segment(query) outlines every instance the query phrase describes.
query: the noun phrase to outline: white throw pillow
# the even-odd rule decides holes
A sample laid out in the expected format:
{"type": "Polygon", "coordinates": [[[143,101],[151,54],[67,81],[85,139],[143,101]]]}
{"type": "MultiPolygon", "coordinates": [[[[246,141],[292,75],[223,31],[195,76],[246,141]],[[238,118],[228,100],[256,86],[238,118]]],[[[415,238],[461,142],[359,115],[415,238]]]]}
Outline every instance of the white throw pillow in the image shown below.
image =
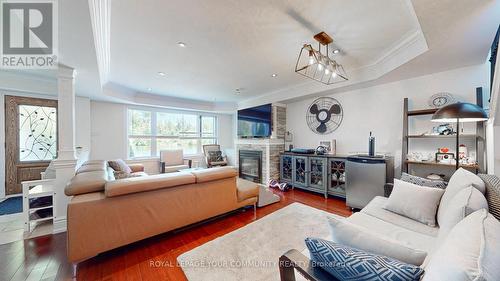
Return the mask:
{"type": "Polygon", "coordinates": [[[440,228],[439,232],[439,236],[445,235],[457,224],[467,216],[476,211],[482,209],[488,209],[488,204],[486,199],[484,195],[478,190],[472,186],[470,186],[458,192],[450,201],[446,209],[443,209],[442,220],[439,224],[440,228]]]}
{"type": "Polygon", "coordinates": [[[484,280],[500,280],[500,245],[500,222],[493,217],[487,210],[482,209],[468,216],[460,222],[452,229],[442,245],[430,257],[429,261],[425,268],[425,273],[422,281],[432,281],[451,280],[455,281],[484,280]]]}
{"type": "Polygon", "coordinates": [[[444,191],[443,189],[433,188],[421,186],[395,179],[394,182],[394,187],[392,192],[386,203],[385,209],[418,221],[433,227],[437,226],[435,218],[439,203],[444,191]]]}
{"type": "Polygon", "coordinates": [[[387,237],[372,234],[369,229],[363,227],[349,222],[343,219],[330,218],[329,221],[332,231],[332,240],[337,243],[362,250],[368,252],[381,255],[388,256],[406,263],[420,266],[423,262],[427,255],[427,251],[412,248],[407,246],[400,242],[387,237]]]}
{"type": "Polygon", "coordinates": [[[446,189],[445,188],[445,193],[442,197],[438,211],[438,217],[437,215],[438,224],[440,224],[443,219],[444,210],[448,209],[448,204],[457,193],[466,188],[470,186],[474,187],[484,194],[486,189],[484,182],[478,176],[473,173],[462,168],[460,168],[453,174],[450,180],[446,189]]]}

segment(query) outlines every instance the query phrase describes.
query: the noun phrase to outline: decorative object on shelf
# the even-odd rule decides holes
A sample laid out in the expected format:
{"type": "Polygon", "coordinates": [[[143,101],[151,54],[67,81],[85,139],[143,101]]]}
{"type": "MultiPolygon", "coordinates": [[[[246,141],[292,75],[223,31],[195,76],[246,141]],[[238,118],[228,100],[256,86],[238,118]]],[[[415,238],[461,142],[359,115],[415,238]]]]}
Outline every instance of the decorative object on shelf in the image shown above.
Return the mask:
{"type": "Polygon", "coordinates": [[[425,161],[429,161],[435,157],[430,153],[426,154],[419,152],[412,152],[407,154],[407,160],[412,161],[420,161],[424,162],[425,161]]]}
{"type": "Polygon", "coordinates": [[[316,155],[324,155],[328,153],[328,148],[326,146],[320,145],[316,148],[315,154],[316,152],[316,155]]]}
{"type": "MultiPolygon", "coordinates": [[[[475,104],[467,103],[455,103],[443,107],[434,113],[432,117],[432,122],[456,122],[456,158],[459,158],[459,126],[460,122],[482,122],[487,120],[488,116],[484,109],[475,104]]],[[[456,161],[456,168],[458,171],[460,165],[459,161],[456,161]]]]}
{"type": "Polygon", "coordinates": [[[332,150],[332,142],[330,141],[320,141],[319,144],[319,146],[325,146],[323,147],[327,148],[328,153],[330,153],[332,150]]]}
{"type": "Polygon", "coordinates": [[[443,147],[445,148],[440,148],[439,147],[438,152],[443,153],[448,153],[449,152],[449,148],[443,147]]]}
{"type": "Polygon", "coordinates": [[[293,135],[290,131],[286,131],[285,136],[285,142],[293,142],[293,135]]]}
{"type": "Polygon", "coordinates": [[[436,160],[436,162],[441,163],[450,164],[455,158],[453,153],[446,153],[438,152],[435,154],[436,160]]]}
{"type": "Polygon", "coordinates": [[[462,160],[468,157],[468,151],[467,147],[463,144],[460,144],[459,146],[459,150],[458,159],[462,160]]]}
{"type": "Polygon", "coordinates": [[[448,123],[447,124],[443,124],[438,126],[437,129],[437,133],[440,135],[451,135],[455,134],[453,127],[448,123]]]}
{"type": "Polygon", "coordinates": [[[346,73],[342,65],[335,60],[329,57],[329,45],[334,41],[329,35],[324,32],[320,32],[313,37],[318,43],[318,50],[314,49],[311,44],[304,44],[300,51],[295,68],[295,72],[299,74],[322,83],[328,85],[349,80],[348,79],[346,73]],[[326,51],[323,55],[321,51],[321,45],[326,46],[326,51]]]}
{"type": "Polygon", "coordinates": [[[429,105],[430,106],[434,108],[440,108],[447,105],[452,104],[457,102],[456,98],[451,94],[446,92],[441,92],[435,94],[430,97],[428,101],[429,105]]]}
{"type": "Polygon", "coordinates": [[[343,118],[343,110],[341,105],[336,99],[329,97],[321,97],[313,101],[306,113],[306,120],[309,127],[312,131],[318,134],[328,134],[334,131],[341,125],[343,118]]]}
{"type": "Polygon", "coordinates": [[[336,139],[332,139],[331,144],[330,150],[330,154],[331,154],[335,155],[336,153],[336,139]]]}
{"type": "Polygon", "coordinates": [[[369,157],[374,157],[375,155],[375,138],[376,137],[372,136],[372,132],[370,130],[369,139],[369,146],[368,153],[369,157]]]}

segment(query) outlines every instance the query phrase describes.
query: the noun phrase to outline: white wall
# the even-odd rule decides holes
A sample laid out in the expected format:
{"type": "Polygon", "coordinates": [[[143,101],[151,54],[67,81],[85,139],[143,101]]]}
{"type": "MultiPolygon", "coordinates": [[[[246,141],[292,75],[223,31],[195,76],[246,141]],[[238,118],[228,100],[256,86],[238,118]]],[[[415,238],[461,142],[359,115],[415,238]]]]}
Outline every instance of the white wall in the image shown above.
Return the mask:
{"type": "MultiPolygon", "coordinates": [[[[373,131],[376,138],[376,151],[381,152],[386,152],[395,156],[395,170],[400,172],[402,141],[402,127],[403,101],[404,97],[409,97],[410,110],[428,108],[428,100],[431,95],[440,92],[450,92],[460,100],[475,103],[475,87],[483,87],[483,93],[489,93],[489,81],[488,64],[483,64],[429,75],[332,95],[336,99],[343,105],[344,117],[341,126],[330,135],[318,135],[310,130],[305,119],[306,112],[313,99],[290,103],[287,107],[287,130],[293,133],[293,143],[295,147],[315,148],[320,140],[337,139],[337,153],[344,154],[367,151],[369,131],[373,131]]],[[[430,117],[421,117],[411,122],[410,133],[422,133],[431,129],[430,117]]],[[[453,147],[453,143],[433,143],[435,147],[445,146],[453,147]]],[[[472,131],[473,127],[468,126],[465,131],[472,131]]]]}
{"type": "Polygon", "coordinates": [[[90,128],[91,124],[90,119],[90,99],[86,97],[76,97],[75,108],[75,147],[81,147],[85,150],[90,151],[91,143],[90,133],[91,129],[90,128]]]}
{"type": "MultiPolygon", "coordinates": [[[[114,159],[118,158],[127,159],[127,111],[128,105],[124,104],[112,103],[96,101],[90,101],[91,123],[91,159],[114,159]]],[[[219,142],[223,150],[228,150],[233,149],[234,136],[233,115],[227,114],[215,114],[218,118],[218,125],[219,129],[218,134],[219,142]]],[[[159,173],[159,158],[152,159],[146,159],[128,160],[129,163],[143,163],[147,173],[159,173]]],[[[193,160],[199,161],[200,165],[204,163],[201,155],[192,156],[193,160]]]]}

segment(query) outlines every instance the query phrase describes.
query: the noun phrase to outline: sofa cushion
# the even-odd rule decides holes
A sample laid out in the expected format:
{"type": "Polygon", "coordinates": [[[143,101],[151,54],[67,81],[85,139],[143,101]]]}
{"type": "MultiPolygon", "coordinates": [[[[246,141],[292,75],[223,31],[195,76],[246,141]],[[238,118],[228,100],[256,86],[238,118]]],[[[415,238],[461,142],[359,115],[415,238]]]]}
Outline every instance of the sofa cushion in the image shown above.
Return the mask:
{"type": "Polygon", "coordinates": [[[440,180],[432,180],[408,174],[408,173],[403,172],[401,176],[400,180],[411,183],[421,186],[433,187],[440,188],[446,188],[447,184],[447,182],[440,180]]]}
{"type": "Polygon", "coordinates": [[[449,280],[459,281],[480,280],[500,280],[500,250],[500,222],[496,219],[484,209],[482,209],[468,216],[454,227],[444,241],[444,242],[431,256],[429,262],[425,268],[426,272],[422,281],[449,280]]]}
{"type": "Polygon", "coordinates": [[[336,278],[340,280],[368,280],[391,281],[397,280],[402,281],[419,280],[424,271],[420,267],[408,264],[386,256],[373,254],[364,251],[321,239],[313,238],[306,238],[305,242],[310,252],[312,259],[315,263],[315,265],[320,267],[328,272],[336,278]]]}
{"type": "Polygon", "coordinates": [[[418,221],[431,226],[435,226],[437,222],[435,218],[440,200],[444,192],[442,189],[419,186],[396,179],[394,181],[394,187],[385,207],[385,209],[418,221]]]}
{"type": "Polygon", "coordinates": [[[414,220],[397,214],[393,212],[389,211],[384,208],[387,202],[388,198],[380,196],[377,196],[369,202],[369,204],[362,209],[361,212],[377,218],[384,221],[412,231],[431,236],[437,236],[439,231],[439,227],[432,227],[414,220]]]}
{"type": "Polygon", "coordinates": [[[237,194],[238,202],[254,197],[258,197],[259,193],[259,187],[257,183],[246,180],[239,178],[237,180],[237,194]]]}
{"type": "Polygon", "coordinates": [[[115,180],[128,178],[144,176],[142,175],[146,173],[141,172],[131,173],[127,173],[123,171],[113,171],[113,173],[115,180]]]}
{"type": "Polygon", "coordinates": [[[131,173],[144,172],[144,165],[139,163],[135,163],[137,164],[130,164],[128,165],[131,170],[131,173]]]}
{"type": "Polygon", "coordinates": [[[438,210],[437,217],[438,224],[440,224],[443,219],[444,212],[448,207],[449,203],[456,194],[462,190],[470,186],[477,188],[480,192],[485,193],[485,185],[483,181],[476,175],[471,172],[464,169],[460,168],[453,174],[443,195],[441,199],[440,206],[438,210]]]}
{"type": "Polygon", "coordinates": [[[370,230],[370,232],[374,235],[386,237],[393,240],[398,241],[406,246],[416,250],[421,250],[429,253],[434,249],[437,239],[437,237],[432,236],[409,230],[405,228],[392,223],[384,221],[366,214],[358,212],[345,219],[353,224],[358,225],[370,230]]]}
{"type": "Polygon", "coordinates": [[[105,160],[87,160],[89,161],[85,161],[81,166],[91,165],[104,163],[107,164],[107,161],[105,160]]]}
{"type": "Polygon", "coordinates": [[[227,178],[237,177],[237,172],[235,168],[231,167],[215,167],[217,168],[212,168],[193,171],[191,172],[196,178],[196,183],[200,183],[217,180],[227,178]]]}
{"type": "Polygon", "coordinates": [[[104,161],[100,163],[89,164],[87,165],[83,165],[76,171],[76,175],[77,174],[94,171],[106,171],[107,169],[107,163],[104,161]]]}
{"type": "Polygon", "coordinates": [[[427,255],[427,251],[412,248],[398,241],[386,236],[372,234],[369,229],[362,226],[354,224],[344,219],[338,219],[333,217],[328,220],[332,229],[332,240],[337,243],[369,252],[394,258],[407,263],[415,265],[421,265],[427,255]]]}
{"type": "Polygon", "coordinates": [[[477,175],[482,179],[485,184],[486,188],[486,192],[485,193],[489,208],[489,212],[499,220],[500,220],[500,179],[497,175],[482,174],[477,175]]]}
{"type": "Polygon", "coordinates": [[[109,166],[113,168],[116,171],[122,171],[126,173],[131,173],[132,171],[130,167],[121,159],[114,159],[116,160],[112,160],[108,161],[109,166]]]}
{"type": "Polygon", "coordinates": [[[107,197],[113,197],[133,193],[148,191],[177,186],[195,183],[195,177],[191,173],[181,172],[176,173],[160,174],[143,177],[132,177],[108,182],[105,186],[105,193],[107,197]]]}
{"type": "Polygon", "coordinates": [[[65,188],[65,193],[67,196],[71,196],[88,193],[105,190],[103,189],[108,179],[108,174],[104,171],[92,171],[87,173],[76,174],[70,181],[65,188]]]}
{"type": "Polygon", "coordinates": [[[461,221],[467,216],[476,211],[482,209],[488,209],[488,204],[483,194],[474,187],[470,186],[470,187],[464,189],[457,193],[450,201],[443,213],[442,220],[440,224],[440,236],[445,235],[457,224],[461,221]]]}

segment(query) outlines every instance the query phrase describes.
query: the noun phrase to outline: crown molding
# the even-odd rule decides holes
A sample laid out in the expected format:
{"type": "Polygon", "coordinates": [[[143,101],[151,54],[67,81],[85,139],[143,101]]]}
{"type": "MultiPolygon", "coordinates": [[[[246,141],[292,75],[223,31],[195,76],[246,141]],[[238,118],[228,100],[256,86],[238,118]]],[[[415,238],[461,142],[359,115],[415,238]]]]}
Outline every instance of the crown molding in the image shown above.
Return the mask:
{"type": "Polygon", "coordinates": [[[348,72],[349,80],[347,81],[331,85],[324,85],[313,80],[268,93],[242,101],[238,103],[238,108],[253,106],[265,103],[284,102],[291,100],[297,100],[309,98],[309,97],[334,90],[339,91],[343,88],[375,80],[379,78],[416,57],[428,51],[428,45],[420,28],[409,33],[391,47],[371,64],[355,69],[348,72]]]}
{"type": "Polygon", "coordinates": [[[93,34],[100,80],[101,88],[108,81],[110,70],[110,39],[111,17],[111,0],[88,0],[93,34]]]}

